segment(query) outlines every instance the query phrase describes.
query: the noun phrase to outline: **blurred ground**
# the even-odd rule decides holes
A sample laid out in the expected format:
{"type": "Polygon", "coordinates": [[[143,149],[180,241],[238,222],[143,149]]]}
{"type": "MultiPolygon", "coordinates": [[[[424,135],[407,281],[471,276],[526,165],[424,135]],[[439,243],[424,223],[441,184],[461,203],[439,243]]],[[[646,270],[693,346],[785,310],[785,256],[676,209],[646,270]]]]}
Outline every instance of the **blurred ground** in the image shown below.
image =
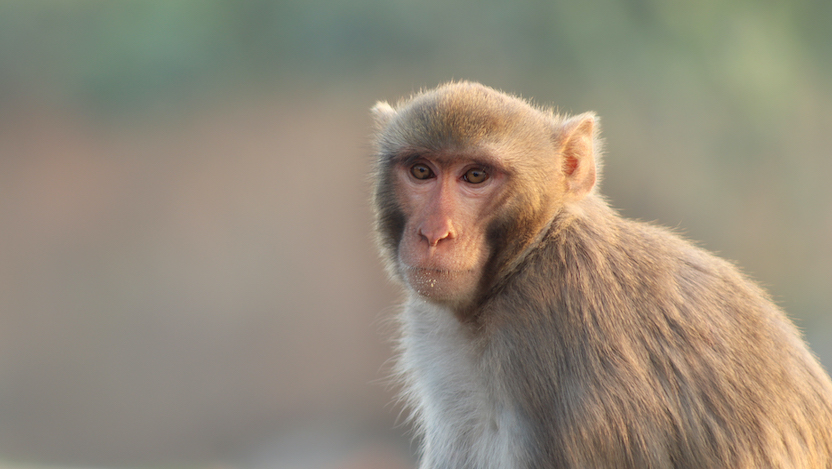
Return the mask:
{"type": "Polygon", "coordinates": [[[0,460],[78,467],[411,468],[413,447],[385,379],[398,289],[386,280],[372,242],[368,192],[370,106],[455,77],[472,79],[574,112],[598,111],[607,143],[602,190],[625,215],[672,226],[739,265],[765,285],[798,323],[826,367],[832,368],[832,117],[832,3],[803,0],[780,6],[748,2],[672,7],[661,3],[594,0],[580,4],[524,0],[508,5],[429,1],[417,4],[368,0],[352,4],[278,1],[153,1],[6,2],[0,5],[0,460]]]}

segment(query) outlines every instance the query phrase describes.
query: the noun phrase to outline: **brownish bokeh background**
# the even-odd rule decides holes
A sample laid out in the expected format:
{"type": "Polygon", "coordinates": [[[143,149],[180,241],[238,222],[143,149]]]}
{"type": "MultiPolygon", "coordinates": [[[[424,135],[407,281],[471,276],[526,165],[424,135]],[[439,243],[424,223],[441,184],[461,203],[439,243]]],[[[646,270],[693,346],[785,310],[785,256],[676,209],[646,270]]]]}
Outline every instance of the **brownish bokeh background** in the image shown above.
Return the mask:
{"type": "Polygon", "coordinates": [[[0,460],[20,463],[110,467],[411,468],[413,447],[384,378],[390,353],[388,320],[394,311],[399,290],[386,280],[372,244],[368,198],[370,106],[449,79],[472,79],[573,112],[598,111],[607,141],[603,190],[625,215],[671,225],[735,262],[764,284],[797,321],[827,368],[832,367],[832,18],[832,3],[822,0],[708,2],[688,5],[642,0],[476,2],[472,1],[131,1],[5,2],[0,5],[0,460]]]}

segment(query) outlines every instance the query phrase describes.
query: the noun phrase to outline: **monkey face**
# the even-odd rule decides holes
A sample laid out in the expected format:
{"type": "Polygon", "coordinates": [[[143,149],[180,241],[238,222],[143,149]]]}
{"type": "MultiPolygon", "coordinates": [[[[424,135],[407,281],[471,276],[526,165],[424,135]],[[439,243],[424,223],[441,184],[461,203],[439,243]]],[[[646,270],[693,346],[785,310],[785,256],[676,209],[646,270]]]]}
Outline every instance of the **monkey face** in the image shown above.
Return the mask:
{"type": "Polygon", "coordinates": [[[374,201],[378,240],[391,272],[423,298],[450,306],[459,313],[484,298],[489,289],[498,283],[502,274],[518,264],[534,241],[544,232],[555,215],[567,204],[577,202],[593,189],[595,181],[594,114],[586,114],[569,118],[531,107],[528,103],[474,83],[450,84],[419,95],[395,108],[381,101],[373,109],[377,129],[374,201]]]}
{"type": "Polygon", "coordinates": [[[395,191],[406,220],[398,248],[398,267],[400,275],[416,293],[432,301],[454,303],[466,302],[474,294],[489,254],[486,239],[487,229],[500,194],[505,186],[507,175],[497,163],[496,159],[481,155],[470,156],[450,153],[423,153],[403,158],[394,165],[395,191]]]}

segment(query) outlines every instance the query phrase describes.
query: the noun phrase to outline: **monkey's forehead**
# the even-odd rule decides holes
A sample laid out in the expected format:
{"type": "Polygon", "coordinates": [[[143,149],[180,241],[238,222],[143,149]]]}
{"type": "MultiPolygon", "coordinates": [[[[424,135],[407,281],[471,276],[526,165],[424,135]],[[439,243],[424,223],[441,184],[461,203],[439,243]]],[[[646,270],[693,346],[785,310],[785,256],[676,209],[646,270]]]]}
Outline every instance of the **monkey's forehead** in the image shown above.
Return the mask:
{"type": "Polygon", "coordinates": [[[495,149],[484,146],[473,148],[444,148],[437,151],[423,148],[407,148],[398,153],[389,155],[389,161],[394,164],[399,164],[405,166],[411,166],[423,158],[429,159],[434,163],[447,168],[459,163],[472,163],[499,171],[507,175],[514,171],[507,164],[506,159],[495,149]]]}
{"type": "Polygon", "coordinates": [[[453,160],[466,159],[485,162],[490,166],[497,166],[499,162],[506,164],[517,159],[527,159],[536,156],[550,155],[555,152],[553,135],[543,130],[531,131],[529,127],[513,128],[505,123],[488,124],[475,121],[455,121],[452,116],[444,116],[447,120],[404,120],[392,122],[386,131],[378,135],[377,146],[380,158],[393,162],[416,156],[430,154],[438,160],[453,160]]]}
{"type": "Polygon", "coordinates": [[[554,121],[552,114],[534,108],[524,101],[478,84],[466,82],[447,85],[420,94],[400,104],[378,134],[380,146],[389,152],[397,152],[406,147],[419,147],[435,151],[441,148],[464,148],[476,145],[527,142],[545,142],[551,138],[554,121]]]}

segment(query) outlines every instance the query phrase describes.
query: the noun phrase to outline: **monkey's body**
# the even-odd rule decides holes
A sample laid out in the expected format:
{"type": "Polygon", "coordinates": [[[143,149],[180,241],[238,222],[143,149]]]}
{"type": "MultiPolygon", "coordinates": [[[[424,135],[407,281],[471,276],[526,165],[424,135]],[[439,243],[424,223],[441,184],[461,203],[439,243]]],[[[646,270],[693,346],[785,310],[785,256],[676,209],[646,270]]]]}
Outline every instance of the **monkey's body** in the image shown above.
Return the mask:
{"type": "MultiPolygon", "coordinates": [[[[402,316],[400,371],[416,424],[423,437],[422,469],[504,468],[832,468],[832,383],[805,345],[794,326],[759,288],[730,265],[661,228],[620,218],[593,190],[580,193],[577,167],[588,165],[586,138],[573,136],[584,126],[552,119],[556,154],[549,170],[563,168],[566,190],[537,188],[544,203],[535,209],[543,224],[526,215],[522,224],[514,223],[523,209],[511,209],[511,193],[525,184],[511,185],[520,174],[511,167],[482,170],[508,174],[490,187],[444,176],[444,153],[413,146],[380,145],[381,173],[395,170],[395,155],[416,152],[437,174],[408,182],[407,173],[389,189],[376,186],[382,247],[392,256],[391,269],[411,287],[402,316]],[[480,253],[464,244],[482,230],[488,253],[480,267],[452,270],[439,261],[454,259],[458,250],[480,253]],[[488,222],[486,227],[464,229],[450,222],[472,209],[488,222]],[[438,199],[412,199],[405,190],[423,191],[442,180],[438,199]],[[439,221],[419,211],[423,202],[447,212],[449,221],[439,221]],[[455,183],[480,198],[471,201],[451,193],[455,183]],[[476,271],[476,287],[455,279],[476,271]],[[499,201],[498,212],[482,201],[488,197],[499,201]],[[463,199],[457,209],[453,196],[463,199]]],[[[447,128],[457,95],[466,95],[466,103],[495,99],[500,106],[481,105],[488,122],[515,102],[492,90],[465,83],[441,87],[429,101],[431,118],[447,128]]],[[[472,148],[497,148],[480,132],[472,148]]],[[[461,155],[463,146],[443,143],[461,155]]],[[[470,125],[481,115],[473,114],[463,125],[470,125]]],[[[403,105],[402,119],[412,119],[403,105]]]]}
{"type": "Polygon", "coordinates": [[[470,321],[461,322],[447,309],[414,296],[405,308],[401,363],[412,404],[424,428],[426,468],[826,468],[832,466],[832,386],[782,313],[732,266],[656,227],[607,216],[598,217],[586,212],[580,215],[564,214],[526,261],[497,287],[499,294],[485,300],[470,321]],[[537,295],[524,288],[528,277],[552,279],[537,295]],[[619,241],[613,245],[597,246],[611,238],[619,241]],[[517,319],[515,311],[535,312],[517,319]]]}

